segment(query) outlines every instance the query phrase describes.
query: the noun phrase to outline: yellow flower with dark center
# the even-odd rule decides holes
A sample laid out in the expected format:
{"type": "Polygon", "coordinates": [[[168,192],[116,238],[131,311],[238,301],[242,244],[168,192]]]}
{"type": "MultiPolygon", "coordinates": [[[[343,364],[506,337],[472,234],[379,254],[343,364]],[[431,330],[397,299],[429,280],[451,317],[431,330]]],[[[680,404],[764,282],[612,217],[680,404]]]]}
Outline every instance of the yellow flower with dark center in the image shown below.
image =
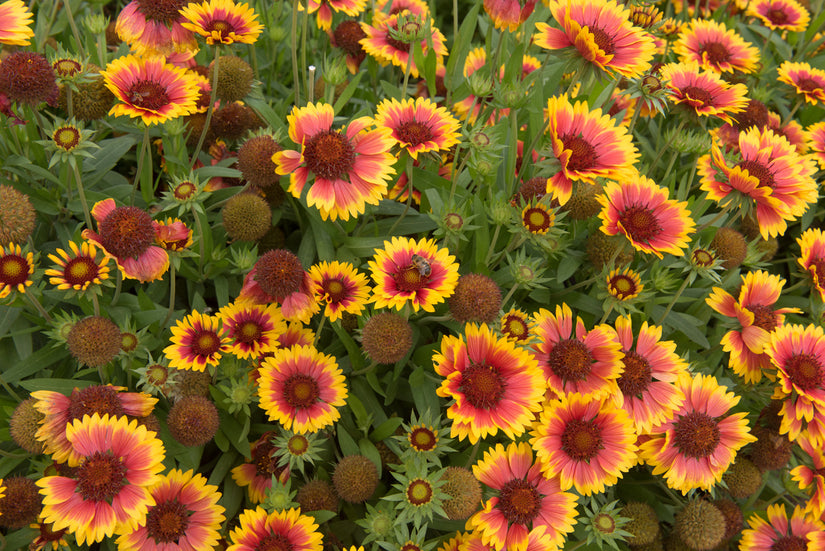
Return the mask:
{"type": "Polygon", "coordinates": [[[109,258],[104,255],[98,262],[97,257],[98,250],[92,243],[85,241],[79,246],[71,240],[69,246],[71,254],[62,249],[56,249],[57,255],[48,254],[48,258],[54,262],[55,266],[45,271],[45,276],[51,276],[49,282],[61,290],[67,290],[84,291],[92,285],[98,285],[103,281],[108,279],[110,270],[108,266],[109,258]]]}
{"type": "Polygon", "coordinates": [[[640,277],[638,273],[628,268],[621,269],[617,268],[608,273],[607,279],[607,292],[613,297],[621,301],[631,300],[639,295],[644,287],[641,283],[640,277]]]}
{"type": "Polygon", "coordinates": [[[795,0],[755,0],[747,3],[746,15],[757,17],[766,27],[773,30],[801,32],[806,30],[810,22],[810,15],[807,9],[795,0]]]}
{"type": "Polygon", "coordinates": [[[203,3],[191,3],[179,11],[186,20],[180,26],[206,38],[207,44],[230,44],[237,43],[254,44],[265,26],[257,22],[257,16],[252,8],[246,3],[237,4],[232,0],[209,0],[203,3]]]}
{"type": "Polygon", "coordinates": [[[30,277],[34,272],[33,252],[28,252],[24,254],[22,248],[14,243],[10,243],[6,247],[0,246],[0,299],[7,297],[14,291],[25,293],[27,287],[31,286],[33,282],[30,277]]]}
{"type": "Polygon", "coordinates": [[[230,352],[230,340],[226,333],[226,328],[221,325],[220,317],[206,315],[194,311],[182,320],[178,320],[176,326],[172,328],[171,344],[164,349],[164,353],[169,360],[170,367],[187,370],[204,371],[207,365],[217,366],[223,353],[230,352]]]}
{"type": "Polygon", "coordinates": [[[325,303],[324,315],[332,322],[340,319],[344,312],[359,316],[363,311],[368,301],[370,289],[365,275],[356,270],[352,264],[333,261],[331,262],[321,262],[309,268],[309,275],[316,285],[316,295],[320,303],[325,303]]]}

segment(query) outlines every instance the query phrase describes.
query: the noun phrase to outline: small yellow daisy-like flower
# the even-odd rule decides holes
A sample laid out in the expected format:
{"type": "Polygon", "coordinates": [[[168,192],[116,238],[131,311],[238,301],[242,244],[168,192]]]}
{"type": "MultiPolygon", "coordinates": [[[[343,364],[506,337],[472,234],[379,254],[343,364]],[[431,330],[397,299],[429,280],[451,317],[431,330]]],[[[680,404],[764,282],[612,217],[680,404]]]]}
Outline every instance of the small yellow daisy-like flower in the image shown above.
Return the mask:
{"type": "Polygon", "coordinates": [[[193,2],[179,11],[188,20],[181,23],[182,27],[206,38],[207,44],[231,44],[236,42],[250,44],[254,43],[264,28],[262,24],[257,22],[257,16],[252,8],[246,3],[237,4],[232,0],[211,0],[203,3],[193,2]]]}
{"type": "Polygon", "coordinates": [[[533,205],[529,205],[524,208],[522,212],[522,226],[530,233],[536,235],[545,235],[552,227],[555,221],[555,215],[553,211],[542,203],[533,205]]]}
{"type": "Polygon", "coordinates": [[[607,290],[610,295],[615,298],[622,301],[626,301],[637,297],[644,287],[641,283],[640,277],[638,273],[628,268],[620,269],[618,268],[611,271],[607,278],[607,290]]]}
{"type": "Polygon", "coordinates": [[[33,15],[22,0],[8,0],[0,5],[0,44],[5,44],[22,46],[26,46],[30,44],[30,39],[35,35],[31,27],[33,15]]]}
{"type": "Polygon", "coordinates": [[[232,353],[239,358],[243,359],[250,358],[255,359],[278,348],[278,338],[287,331],[287,326],[279,307],[275,304],[261,305],[250,302],[237,302],[223,307],[219,312],[223,325],[232,341],[232,353]]]}
{"type": "Polygon", "coordinates": [[[97,261],[97,249],[92,243],[85,241],[79,246],[72,240],[69,244],[71,255],[62,249],[55,250],[58,256],[50,254],[47,257],[55,263],[54,267],[45,271],[45,276],[51,276],[49,282],[61,290],[67,290],[84,291],[92,285],[97,285],[109,278],[108,257],[104,255],[101,260],[97,261]]]}
{"type": "Polygon", "coordinates": [[[206,315],[194,311],[184,319],[178,321],[172,332],[171,344],[164,349],[164,353],[169,360],[170,367],[200,371],[204,371],[207,365],[217,365],[223,353],[230,352],[230,340],[226,334],[226,330],[221,324],[219,317],[206,315]]]}
{"type": "Polygon", "coordinates": [[[366,276],[357,271],[354,266],[348,263],[334,262],[322,262],[313,266],[309,270],[310,278],[317,284],[316,291],[319,301],[326,304],[324,313],[332,322],[340,319],[344,312],[359,316],[367,304],[370,290],[366,276]]]}
{"type": "Polygon", "coordinates": [[[500,333],[509,340],[513,340],[520,344],[524,344],[530,341],[532,337],[531,332],[533,328],[533,323],[529,318],[528,314],[519,309],[512,308],[500,318],[500,333]]]}
{"type": "Polygon", "coordinates": [[[24,254],[20,246],[10,242],[6,247],[0,246],[0,299],[7,297],[14,290],[24,294],[27,286],[31,286],[33,282],[30,277],[34,271],[33,252],[28,252],[24,254]]]}

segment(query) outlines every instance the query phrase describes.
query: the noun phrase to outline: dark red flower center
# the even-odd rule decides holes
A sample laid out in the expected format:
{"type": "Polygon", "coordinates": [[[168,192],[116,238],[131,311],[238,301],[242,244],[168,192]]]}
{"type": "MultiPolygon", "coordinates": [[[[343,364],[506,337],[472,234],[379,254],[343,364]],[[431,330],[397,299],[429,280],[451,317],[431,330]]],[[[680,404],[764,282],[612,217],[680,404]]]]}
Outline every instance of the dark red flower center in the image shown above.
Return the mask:
{"type": "Polygon", "coordinates": [[[639,291],[638,286],[633,278],[625,274],[617,274],[610,278],[607,288],[610,294],[620,300],[625,300],[638,294],[639,291]]]}
{"type": "Polygon", "coordinates": [[[405,142],[413,146],[428,142],[432,140],[434,136],[430,127],[422,123],[413,120],[402,123],[395,131],[399,141],[405,142]]]}
{"type": "Polygon", "coordinates": [[[146,520],[146,527],[148,535],[158,543],[172,543],[177,544],[180,537],[184,536],[189,522],[189,512],[186,507],[176,499],[164,501],[149,510],[146,520]]]}
{"type": "Polygon", "coordinates": [[[134,83],[129,89],[127,94],[129,103],[136,107],[152,111],[157,111],[170,103],[170,98],[165,87],[158,82],[147,80],[141,80],[134,83]]]}
{"type": "Polygon", "coordinates": [[[611,55],[616,51],[612,37],[604,30],[598,27],[593,26],[587,28],[593,34],[595,43],[606,55],[611,55]]]}
{"type": "Polygon", "coordinates": [[[397,289],[404,292],[413,292],[425,288],[431,276],[422,274],[420,269],[412,264],[411,264],[391,275],[395,282],[397,289]]]}
{"type": "Polygon", "coordinates": [[[810,264],[809,269],[813,266],[817,281],[817,284],[821,286],[825,284],[825,258],[821,258],[817,257],[810,260],[810,264]]]}
{"type": "Polygon", "coordinates": [[[155,232],[151,218],[148,213],[136,207],[126,206],[116,208],[103,220],[99,223],[100,241],[107,251],[118,258],[137,258],[147,250],[154,242],[155,232]]]}
{"type": "Polygon", "coordinates": [[[56,60],[53,64],[53,69],[58,76],[66,78],[73,76],[81,71],[82,67],[80,63],[74,59],[63,58],[56,60]]]}
{"type": "Polygon", "coordinates": [[[200,329],[193,329],[193,333],[191,341],[191,350],[194,355],[202,357],[209,357],[218,352],[221,346],[221,338],[213,331],[202,328],[200,329]]]}
{"type": "Polygon", "coordinates": [[[674,444],[684,456],[698,459],[707,457],[713,453],[720,441],[721,436],[717,421],[708,415],[704,413],[694,411],[681,416],[674,424],[674,444]]]}
{"type": "Polygon", "coordinates": [[[187,0],[138,0],[139,10],[147,19],[158,21],[165,23],[170,23],[180,17],[179,11],[190,2],[187,0]]]}
{"type": "Polygon", "coordinates": [[[623,359],[624,370],[617,381],[618,386],[625,396],[632,396],[642,399],[642,395],[652,381],[651,377],[652,369],[647,359],[634,351],[625,351],[625,355],[623,359]]]}
{"type": "Polygon", "coordinates": [[[496,369],[483,365],[473,363],[463,371],[459,389],[464,395],[466,399],[473,407],[486,410],[494,408],[503,397],[506,387],[506,381],[496,369]]]}
{"type": "Polygon", "coordinates": [[[592,524],[595,529],[599,532],[606,535],[614,534],[616,527],[616,521],[608,513],[598,513],[593,519],[592,524]]]}
{"type": "Polygon", "coordinates": [[[713,96],[708,90],[695,86],[687,86],[682,89],[682,94],[688,101],[692,105],[696,107],[700,107],[708,106],[713,104],[713,96]]]}
{"type": "Polygon", "coordinates": [[[118,495],[122,488],[127,483],[125,478],[127,469],[120,459],[109,452],[95,452],[94,454],[86,458],[78,468],[75,474],[77,481],[77,490],[84,501],[103,502],[111,503],[112,498],[118,495]]]}
{"type": "Polygon", "coordinates": [[[406,491],[406,498],[409,503],[415,506],[420,506],[425,505],[431,502],[433,495],[433,489],[431,484],[425,479],[415,479],[408,484],[406,491]]]}
{"type": "Polygon", "coordinates": [[[254,448],[252,462],[256,467],[256,475],[262,477],[269,479],[273,474],[278,475],[280,470],[277,464],[277,458],[273,457],[274,447],[270,442],[265,441],[254,448]]]}
{"type": "Polygon", "coordinates": [[[567,169],[570,171],[582,171],[587,170],[595,166],[598,156],[595,147],[582,137],[577,135],[567,135],[560,137],[563,144],[563,149],[572,153],[567,163],[567,169]]]}
{"type": "Polygon", "coordinates": [[[502,320],[501,325],[501,330],[504,335],[519,340],[524,339],[528,334],[529,328],[524,319],[523,319],[517,315],[510,314],[505,316],[502,320]]]}
{"type": "Polygon", "coordinates": [[[812,78],[808,77],[804,77],[799,79],[795,82],[796,86],[801,90],[805,92],[812,92],[823,89],[823,83],[817,81],[812,78]]]}
{"type": "Polygon", "coordinates": [[[696,266],[701,267],[708,267],[712,265],[715,259],[713,254],[709,251],[704,249],[698,249],[693,252],[692,257],[693,262],[696,266]]]}
{"type": "Polygon", "coordinates": [[[119,398],[117,390],[110,386],[104,385],[93,385],[80,390],[75,390],[71,393],[69,403],[67,410],[67,422],[70,423],[76,419],[81,419],[85,415],[92,415],[97,412],[100,416],[107,414],[111,416],[121,416],[125,414],[122,404],[119,398]]]}
{"type": "Polygon", "coordinates": [[[293,551],[294,547],[289,538],[281,534],[274,534],[270,533],[263,537],[255,547],[255,551],[293,551]]]}
{"type": "Polygon", "coordinates": [[[147,368],[146,374],[147,382],[153,386],[160,387],[167,382],[169,375],[169,370],[167,367],[160,364],[155,364],[147,368]]]}
{"type": "Polygon", "coordinates": [[[786,11],[778,8],[774,8],[767,11],[766,15],[769,20],[775,25],[781,25],[786,23],[789,19],[788,15],[786,11]]]}
{"type": "Polygon", "coordinates": [[[290,377],[286,380],[283,386],[283,396],[287,403],[293,408],[308,408],[315,404],[318,400],[320,395],[320,390],[316,379],[308,375],[298,374],[290,377]]]}
{"type": "Polygon", "coordinates": [[[69,260],[66,265],[63,271],[63,278],[65,282],[72,286],[83,286],[94,281],[99,276],[99,268],[94,259],[88,256],[79,256],[69,260]]]}
{"type": "Polygon", "coordinates": [[[707,55],[707,59],[712,63],[717,64],[725,62],[729,60],[731,56],[730,53],[725,45],[719,42],[710,42],[705,44],[700,48],[699,53],[707,55]]]}
{"type": "Polygon", "coordinates": [[[789,359],[785,364],[784,368],[791,382],[797,387],[804,391],[811,390],[822,386],[822,366],[818,359],[814,356],[809,354],[796,354],[789,359]]]}
{"type": "Polygon", "coordinates": [[[309,442],[305,436],[298,434],[291,436],[287,443],[287,447],[290,454],[294,456],[301,456],[309,450],[309,442]]]}
{"type": "Polygon", "coordinates": [[[777,326],[777,316],[769,305],[754,304],[744,307],[754,315],[754,320],[753,325],[761,328],[766,331],[771,332],[775,330],[777,326]]]}
{"type": "Polygon", "coordinates": [[[773,189],[775,184],[774,177],[768,168],[759,162],[752,160],[744,160],[739,163],[736,166],[742,169],[747,170],[748,174],[758,179],[760,186],[767,187],[773,189]]]}
{"type": "Polygon", "coordinates": [[[422,549],[412,541],[408,541],[402,546],[400,547],[401,551],[422,551],[422,549]]]}
{"type": "Polygon", "coordinates": [[[805,538],[794,535],[786,535],[784,536],[779,536],[770,547],[770,551],[804,551],[808,548],[808,544],[805,538]]]}
{"type": "Polygon", "coordinates": [[[524,479],[513,479],[505,484],[499,492],[499,499],[498,508],[510,524],[528,525],[537,517],[541,507],[542,497],[538,492],[534,484],[524,479]]]}
{"type": "Polygon", "coordinates": [[[251,344],[260,341],[263,334],[263,329],[257,321],[248,319],[241,322],[236,326],[233,335],[236,341],[246,344],[251,344]]]}
{"type": "Polygon", "coordinates": [[[357,21],[351,20],[347,20],[340,23],[336,28],[333,34],[335,39],[335,44],[349,55],[355,58],[366,55],[360,42],[363,39],[367,36],[357,21]]]}
{"type": "Polygon", "coordinates": [[[189,181],[185,181],[178,184],[175,188],[173,192],[175,199],[182,201],[191,198],[195,193],[197,189],[196,185],[189,181]]]}
{"type": "Polygon", "coordinates": [[[539,207],[533,207],[525,210],[522,217],[524,227],[532,233],[538,233],[547,231],[553,223],[553,219],[549,212],[539,207]]]}
{"type": "Polygon", "coordinates": [[[594,359],[591,353],[584,343],[576,339],[567,339],[557,343],[549,353],[548,364],[553,373],[557,376],[562,379],[563,383],[570,381],[580,381],[585,380],[590,373],[594,359]]]}
{"type": "Polygon", "coordinates": [[[638,243],[650,243],[650,241],[661,233],[662,228],[656,215],[650,208],[642,206],[628,206],[619,216],[619,222],[632,240],[638,243]]]}
{"type": "Polygon", "coordinates": [[[67,151],[71,151],[80,143],[81,133],[77,128],[73,126],[67,125],[56,129],[52,136],[54,144],[60,149],[67,151]]]}
{"type": "Polygon", "coordinates": [[[347,289],[344,282],[340,279],[325,279],[322,283],[322,287],[329,303],[338,303],[344,300],[348,297],[347,289]]]}
{"type": "Polygon", "coordinates": [[[205,25],[204,29],[209,32],[215,32],[223,37],[234,31],[233,26],[229,22],[225,20],[216,19],[210,21],[205,25]]]}
{"type": "Polygon", "coordinates": [[[0,284],[7,285],[15,288],[19,285],[23,285],[27,281],[29,274],[29,264],[25,257],[15,254],[6,254],[0,258],[0,284]]]}
{"type": "Polygon", "coordinates": [[[566,423],[565,429],[561,436],[561,441],[562,449],[568,456],[577,461],[583,461],[588,462],[597,455],[599,450],[603,448],[601,430],[595,422],[577,419],[572,419],[566,423]]]}
{"type": "Polygon", "coordinates": [[[138,343],[138,339],[136,335],[132,333],[128,332],[121,332],[121,349],[125,352],[131,352],[137,347],[138,343]]]}
{"type": "Polygon", "coordinates": [[[423,426],[417,426],[412,429],[408,436],[411,445],[417,452],[424,452],[433,450],[437,444],[437,435],[430,429],[423,426]]]}
{"type": "Polygon", "coordinates": [[[347,175],[353,166],[355,158],[354,149],[346,136],[337,131],[330,130],[316,134],[305,142],[304,158],[308,169],[318,177],[328,180],[340,179],[347,175]]]}

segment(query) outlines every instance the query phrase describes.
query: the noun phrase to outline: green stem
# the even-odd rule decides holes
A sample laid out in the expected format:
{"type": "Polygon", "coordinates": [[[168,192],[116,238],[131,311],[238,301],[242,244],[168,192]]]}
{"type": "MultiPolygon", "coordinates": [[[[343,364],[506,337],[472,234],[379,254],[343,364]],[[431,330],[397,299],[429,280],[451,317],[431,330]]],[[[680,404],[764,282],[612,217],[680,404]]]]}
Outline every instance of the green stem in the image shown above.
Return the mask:
{"type": "Polygon", "coordinates": [[[377,362],[373,361],[369,366],[360,370],[350,373],[349,377],[365,374],[373,370],[378,365],[377,362]]]}
{"type": "Polygon", "coordinates": [[[641,107],[641,102],[637,101],[631,120],[628,127],[628,134],[632,137],[638,120],[640,115],[641,107]]]}
{"type": "MultiPolygon", "coordinates": [[[[456,148],[451,169],[451,186],[448,204],[452,206],[457,186],[457,178],[460,171],[457,170],[459,154],[461,150],[462,143],[460,140],[456,147],[456,148]]],[[[460,134],[463,136],[469,122],[471,116],[474,111],[478,101],[478,97],[473,97],[471,107],[466,117],[463,122],[460,134]]]]}
{"type": "Polygon", "coordinates": [[[175,262],[170,262],[170,295],[169,304],[166,316],[160,326],[161,331],[165,328],[173,315],[176,295],[176,273],[175,262]]]}
{"type": "Polygon", "coordinates": [[[680,297],[682,293],[689,284],[689,278],[685,278],[671,301],[668,305],[663,314],[658,320],[657,325],[661,326],[663,322],[670,312],[677,301],[680,297]]]}
{"type": "Polygon", "coordinates": [[[260,81],[260,77],[258,64],[256,52],[255,47],[254,43],[249,45],[249,56],[252,62],[253,75],[256,81],[260,81]]]}
{"type": "Polygon", "coordinates": [[[407,93],[407,88],[410,75],[413,57],[413,49],[419,45],[416,44],[411,44],[410,50],[408,53],[408,57],[405,69],[403,83],[401,90],[402,94],[401,100],[406,99],[407,93]]]}
{"type": "Polygon", "coordinates": [[[599,325],[604,324],[607,320],[609,316],[612,312],[616,303],[612,302],[611,301],[610,305],[599,322],[599,325]]]}
{"type": "Polygon", "coordinates": [[[35,299],[31,293],[24,293],[29,300],[38,312],[46,321],[50,323],[52,322],[52,318],[48,312],[47,312],[39,301],[39,300],[35,299]]]}
{"type": "Polygon", "coordinates": [[[97,295],[93,293],[91,293],[91,298],[93,305],[94,312],[95,316],[99,316],[100,314],[100,310],[99,301],[97,295]]]}
{"type": "Polygon", "coordinates": [[[792,119],[794,115],[804,102],[803,98],[799,98],[788,114],[782,122],[781,127],[786,126],[792,119]]]}
{"type": "MultiPolygon", "coordinates": [[[[510,123],[510,133],[509,152],[507,162],[506,176],[505,180],[506,184],[506,197],[512,197],[515,188],[518,184],[518,174],[516,174],[516,164],[518,137],[518,127],[519,125],[517,113],[517,109],[513,108],[509,113],[510,123]]],[[[527,150],[523,150],[522,166],[527,164],[526,159],[528,155],[527,150]]]]}
{"type": "Polygon", "coordinates": [[[733,201],[728,201],[720,212],[709,221],[703,224],[696,229],[694,233],[699,233],[708,227],[714,225],[726,215],[729,211],[733,205],[733,201]]]}
{"type": "Polygon", "coordinates": [[[200,219],[195,210],[194,205],[190,205],[190,209],[195,220],[196,227],[198,232],[199,251],[198,266],[198,273],[202,281],[203,278],[203,267],[204,247],[203,230],[202,225],[200,219]]]}
{"type": "Polygon", "coordinates": [[[480,440],[477,440],[473,447],[470,455],[465,465],[465,469],[469,469],[474,462],[477,456],[479,449],[480,444],[480,440]]]}
{"type": "Polygon", "coordinates": [[[495,229],[487,255],[485,256],[484,265],[487,265],[491,259],[494,252],[496,243],[501,229],[501,225],[497,225],[495,229]]]}
{"type": "Polygon", "coordinates": [[[405,208],[401,215],[391,227],[387,235],[391,236],[393,232],[405,217],[409,210],[411,205],[414,190],[413,183],[413,162],[411,157],[407,155],[406,171],[408,180],[408,195],[405,208]]]}
{"type": "Polygon", "coordinates": [[[317,347],[321,337],[321,334],[324,328],[327,319],[326,315],[322,315],[322,317],[315,335],[315,339],[312,345],[317,347]]]}
{"type": "Polygon", "coordinates": [[[66,94],[66,99],[67,111],[69,119],[73,119],[73,92],[71,86],[65,86],[66,94]]]}
{"type": "Polygon", "coordinates": [[[3,387],[18,403],[22,402],[22,400],[14,391],[8,384],[0,374],[0,383],[3,387]]]}
{"type": "Polygon", "coordinates": [[[105,32],[98,34],[97,41],[97,47],[98,63],[99,67],[106,69],[105,68],[107,64],[106,43],[106,37],[105,32]]]}
{"type": "Polygon", "coordinates": [[[298,49],[297,30],[297,20],[299,8],[299,0],[293,0],[293,9],[291,25],[291,51],[294,86],[294,105],[298,106],[301,105],[300,96],[300,79],[297,53],[298,49]]]}
{"type": "Polygon", "coordinates": [[[677,135],[681,132],[687,122],[687,118],[683,118],[677,127],[676,131],[672,134],[670,138],[658,152],[657,155],[651,163],[647,171],[648,175],[652,174],[654,168],[657,164],[661,157],[664,153],[671,145],[675,139],[677,135]]]}
{"type": "MultiPolygon", "coordinates": [[[[144,186],[143,171],[145,160],[148,154],[151,160],[151,152],[148,151],[150,146],[149,129],[149,125],[144,125],[144,131],[139,153],[135,176],[134,178],[130,204],[134,205],[137,189],[140,185],[142,195],[147,202],[151,199],[151,194],[148,200],[145,196],[147,191],[144,186]]],[[[151,187],[151,178],[148,178],[149,184],[151,187]]]]}
{"type": "Polygon", "coordinates": [[[121,292],[122,284],[122,274],[119,268],[116,272],[117,273],[116,278],[116,285],[115,292],[112,299],[110,303],[110,307],[115,306],[119,298],[121,292]]]}
{"type": "MultiPolygon", "coordinates": [[[[301,46],[301,66],[306,72],[307,68],[306,54],[307,56],[307,47],[308,23],[310,15],[307,6],[304,11],[304,15],[302,23],[301,46]]],[[[308,74],[305,88],[308,92],[306,98],[306,104],[310,103],[314,101],[313,93],[310,87],[308,74]]]]}
{"type": "Polygon", "coordinates": [[[85,192],[77,161],[69,163],[72,165],[75,180],[80,200],[84,211],[84,215],[87,228],[93,229],[89,206],[85,194],[85,192]]]}
{"type": "Polygon", "coordinates": [[[66,0],[62,3],[66,11],[67,18],[75,40],[77,44],[78,51],[80,58],[84,58],[85,54],[82,41],[81,36],[77,27],[74,19],[71,7],[71,0],[66,0]]]}
{"type": "Polygon", "coordinates": [[[506,296],[502,299],[501,303],[502,307],[506,305],[507,301],[511,298],[518,288],[520,284],[516,283],[508,292],[506,296]]]}
{"type": "Polygon", "coordinates": [[[194,168],[203,145],[210,126],[214,110],[214,106],[216,99],[219,70],[219,44],[215,44],[215,53],[213,65],[213,76],[211,86],[210,100],[205,119],[203,128],[196,147],[190,162],[190,170],[194,168]]]}

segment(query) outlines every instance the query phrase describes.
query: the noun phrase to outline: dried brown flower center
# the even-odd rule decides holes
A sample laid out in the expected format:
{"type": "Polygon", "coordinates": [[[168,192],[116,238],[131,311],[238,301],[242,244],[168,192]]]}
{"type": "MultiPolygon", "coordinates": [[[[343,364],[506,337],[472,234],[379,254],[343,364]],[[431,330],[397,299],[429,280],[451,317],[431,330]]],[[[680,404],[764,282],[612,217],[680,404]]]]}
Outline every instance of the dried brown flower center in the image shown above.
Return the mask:
{"type": "Polygon", "coordinates": [[[648,387],[652,380],[651,377],[652,370],[648,360],[634,351],[625,351],[625,355],[622,361],[624,365],[624,370],[618,379],[617,383],[620,389],[625,396],[633,396],[641,399],[643,393],[648,387]]]}
{"type": "Polygon", "coordinates": [[[567,163],[567,169],[571,171],[580,171],[587,170],[595,166],[598,156],[595,147],[582,137],[577,135],[566,135],[561,138],[564,150],[570,151],[571,155],[567,163]]]}
{"type": "Polygon", "coordinates": [[[480,409],[492,409],[497,405],[503,396],[506,388],[506,382],[499,372],[491,367],[473,363],[463,371],[461,384],[459,388],[469,403],[474,407],[480,409]]]}
{"type": "Polygon", "coordinates": [[[97,412],[100,416],[107,414],[111,416],[121,416],[125,414],[122,404],[118,396],[118,392],[112,386],[98,385],[87,387],[81,390],[76,390],[72,392],[67,412],[67,422],[70,423],[76,419],[80,419],[85,415],[92,415],[97,412]]]}
{"type": "Polygon", "coordinates": [[[261,257],[256,264],[256,272],[255,279],[264,292],[275,297],[278,301],[299,290],[305,274],[301,262],[295,254],[287,250],[279,249],[268,252],[261,257]]]}
{"type": "Polygon", "coordinates": [[[500,491],[498,507],[509,524],[529,525],[537,516],[541,508],[542,497],[538,492],[534,484],[522,479],[513,479],[505,484],[500,491]]]}
{"type": "Polygon", "coordinates": [[[584,343],[576,339],[567,339],[557,343],[549,353],[548,364],[553,373],[563,380],[563,382],[585,380],[590,373],[594,358],[584,343]]]}
{"type": "Polygon", "coordinates": [[[752,160],[744,160],[735,166],[748,171],[746,172],[759,180],[759,185],[773,189],[775,183],[774,178],[770,171],[767,167],[756,161],[752,160]]]}
{"type": "Polygon", "coordinates": [[[793,384],[804,391],[811,390],[822,386],[822,366],[819,361],[815,356],[808,354],[796,354],[789,359],[785,364],[784,368],[789,378],[793,384]]]}
{"type": "Polygon", "coordinates": [[[179,11],[190,2],[187,0],[138,0],[139,10],[148,19],[159,21],[165,23],[170,23],[180,17],[179,11]]]}
{"type": "Polygon", "coordinates": [[[562,450],[570,457],[577,461],[583,461],[588,462],[597,455],[598,451],[603,448],[601,430],[593,421],[587,421],[578,419],[574,419],[567,422],[564,431],[561,436],[562,450]]]}
{"type": "Polygon", "coordinates": [[[135,83],[129,88],[128,95],[128,101],[134,106],[152,111],[157,111],[170,103],[170,98],[164,86],[157,82],[146,80],[140,80],[135,83]]]}
{"type": "Polygon", "coordinates": [[[116,497],[126,482],[125,476],[127,472],[127,468],[119,458],[110,453],[96,452],[94,454],[86,458],[78,468],[75,474],[77,481],[77,490],[84,501],[103,502],[111,503],[112,498],[116,497]]]}
{"type": "Polygon", "coordinates": [[[172,543],[177,544],[180,537],[186,535],[186,529],[189,523],[189,512],[184,505],[180,503],[177,499],[173,499],[158,504],[149,510],[146,521],[146,527],[149,536],[159,543],[172,543]]]}
{"type": "Polygon", "coordinates": [[[360,41],[367,36],[357,21],[347,20],[338,25],[334,32],[335,44],[349,55],[353,57],[358,57],[365,54],[360,41]]]}
{"type": "Polygon", "coordinates": [[[710,62],[716,64],[722,63],[727,61],[730,59],[731,55],[727,48],[724,44],[717,42],[709,42],[701,47],[699,51],[700,54],[705,54],[710,62]]]}
{"type": "Polygon", "coordinates": [[[312,377],[305,375],[293,375],[284,383],[283,392],[283,397],[292,408],[308,408],[315,404],[319,398],[320,394],[320,390],[317,381],[312,377]]]}
{"type": "Polygon", "coordinates": [[[634,241],[641,243],[648,243],[661,233],[662,229],[654,212],[648,208],[643,206],[628,206],[619,218],[619,222],[624,229],[634,241]]]}
{"type": "Polygon", "coordinates": [[[713,453],[720,441],[721,436],[717,421],[708,415],[704,413],[694,411],[681,416],[674,425],[674,443],[683,455],[693,458],[705,458],[713,453]]]}
{"type": "Polygon", "coordinates": [[[304,156],[307,167],[318,177],[329,180],[333,180],[341,178],[349,172],[353,165],[355,158],[353,146],[346,137],[339,132],[330,130],[316,134],[305,142],[304,156]]]}
{"type": "Polygon", "coordinates": [[[271,443],[265,442],[265,443],[258,445],[253,452],[253,462],[256,467],[256,472],[257,476],[264,477],[268,479],[279,471],[277,464],[277,460],[273,456],[274,447],[271,443]]]}
{"type": "Polygon", "coordinates": [[[127,206],[114,209],[104,220],[99,223],[100,240],[107,251],[118,258],[136,258],[146,251],[154,242],[155,233],[151,218],[147,213],[136,207],[127,206]]]}

